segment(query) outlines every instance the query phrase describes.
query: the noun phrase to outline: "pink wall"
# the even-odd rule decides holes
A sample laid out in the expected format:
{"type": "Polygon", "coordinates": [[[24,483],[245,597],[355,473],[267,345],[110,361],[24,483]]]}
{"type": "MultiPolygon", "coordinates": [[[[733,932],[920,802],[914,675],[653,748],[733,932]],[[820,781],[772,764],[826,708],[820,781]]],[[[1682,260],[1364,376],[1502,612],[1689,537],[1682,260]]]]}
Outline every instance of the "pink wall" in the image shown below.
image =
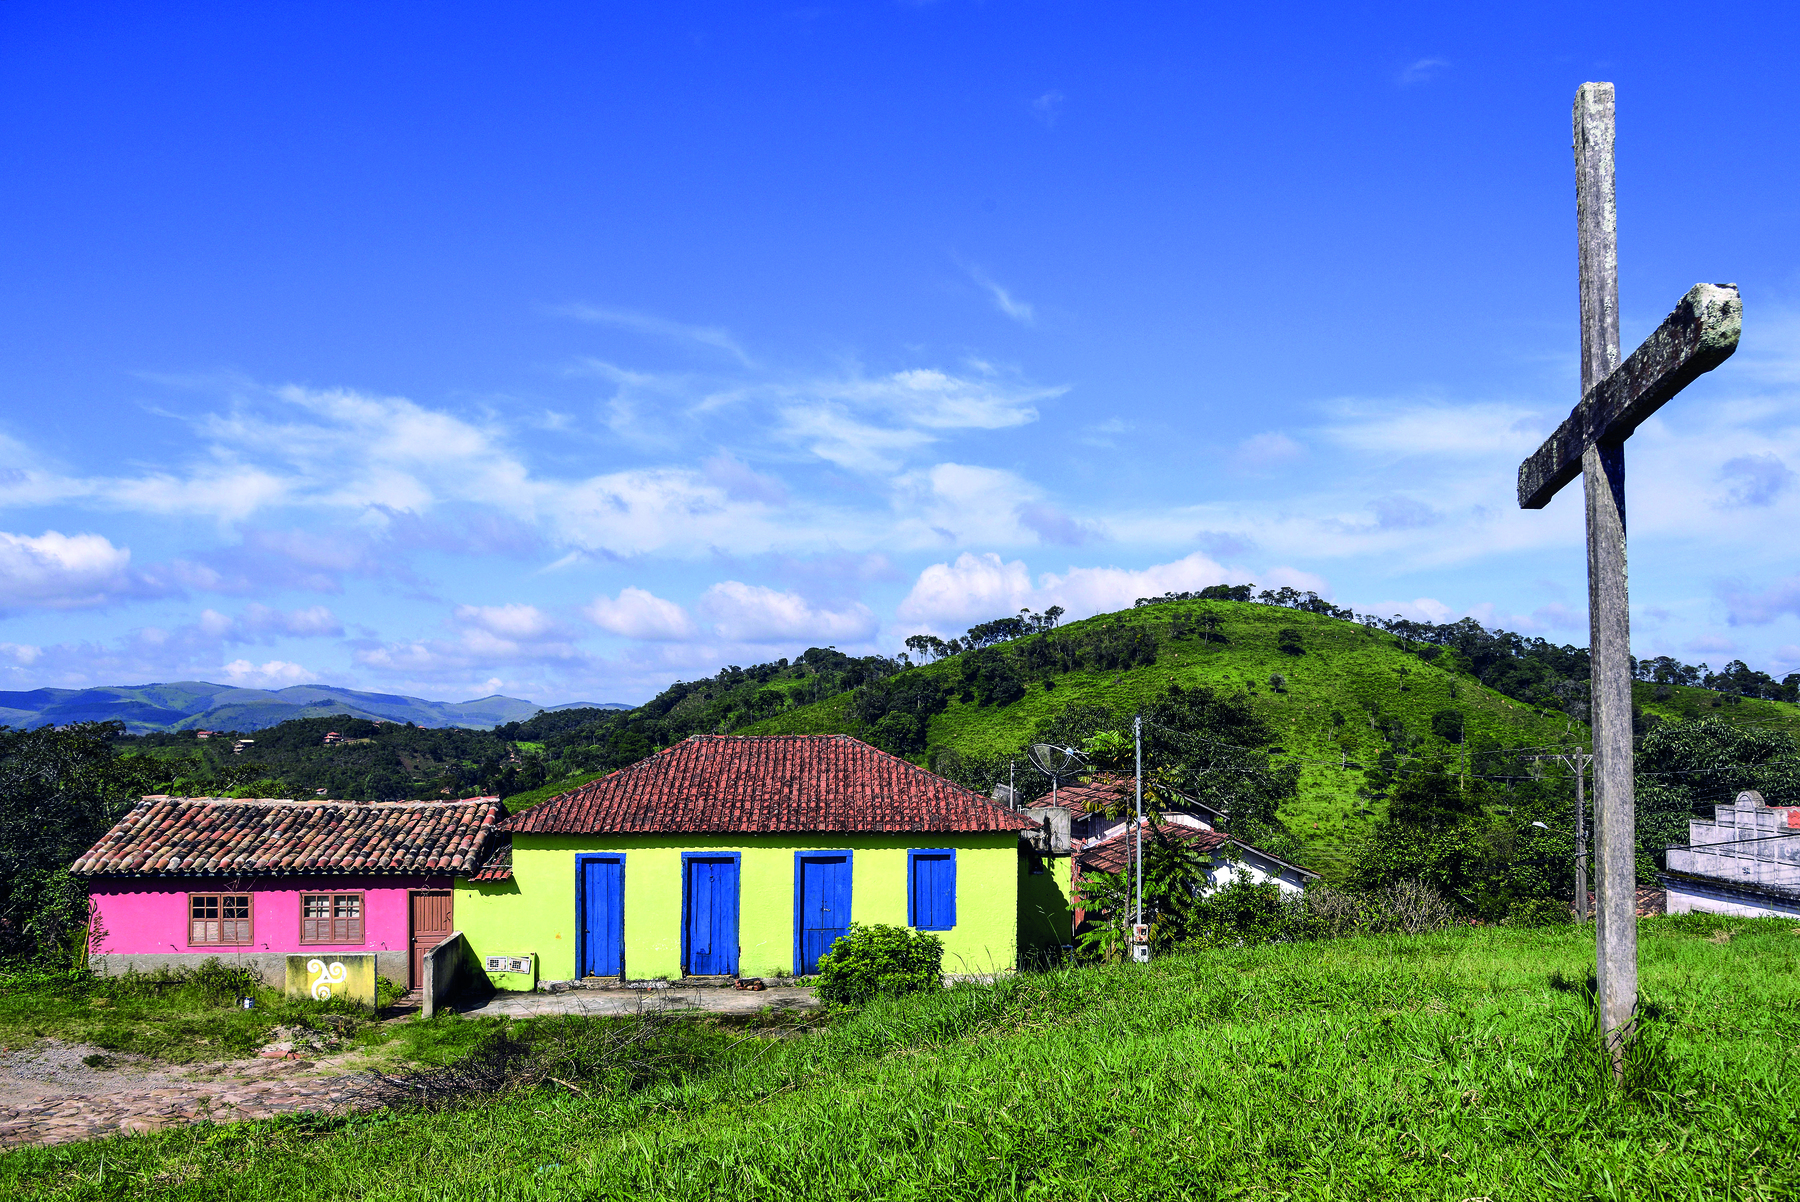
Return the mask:
{"type": "Polygon", "coordinates": [[[321,950],[371,951],[408,949],[410,936],[408,893],[409,889],[450,889],[450,877],[297,877],[224,880],[213,878],[140,878],[91,881],[89,891],[105,934],[93,950],[98,954],[228,953],[235,951],[290,953],[321,950]],[[365,943],[353,945],[300,944],[300,897],[302,893],[363,892],[365,943]],[[246,945],[188,944],[188,893],[248,892],[252,897],[252,943],[246,945]]]}

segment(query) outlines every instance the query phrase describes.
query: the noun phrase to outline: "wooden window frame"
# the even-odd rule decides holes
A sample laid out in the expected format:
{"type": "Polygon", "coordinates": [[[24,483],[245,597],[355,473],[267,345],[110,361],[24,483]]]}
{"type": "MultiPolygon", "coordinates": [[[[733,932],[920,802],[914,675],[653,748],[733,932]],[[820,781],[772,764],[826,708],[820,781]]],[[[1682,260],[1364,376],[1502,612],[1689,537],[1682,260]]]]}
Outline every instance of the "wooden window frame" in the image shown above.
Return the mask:
{"type": "Polygon", "coordinates": [[[254,941],[254,894],[243,892],[189,892],[187,896],[187,945],[191,947],[238,947],[251,945],[254,941]],[[214,939],[196,938],[196,923],[216,923],[220,938],[214,939]],[[228,919],[224,917],[227,899],[244,901],[244,917],[228,919]],[[196,902],[203,902],[210,899],[213,903],[213,917],[195,917],[196,902]],[[223,939],[227,922],[237,926],[239,938],[223,939]]]}
{"type": "Polygon", "coordinates": [[[366,944],[366,891],[322,891],[299,894],[299,944],[306,946],[361,946],[366,944]],[[328,915],[308,917],[307,902],[314,899],[325,899],[328,915]],[[337,912],[340,901],[354,898],[356,912],[354,916],[340,916],[337,912]],[[309,937],[309,923],[323,922],[328,926],[327,937],[318,937],[314,927],[314,935],[309,937]],[[352,924],[340,928],[339,923],[352,924]]]}

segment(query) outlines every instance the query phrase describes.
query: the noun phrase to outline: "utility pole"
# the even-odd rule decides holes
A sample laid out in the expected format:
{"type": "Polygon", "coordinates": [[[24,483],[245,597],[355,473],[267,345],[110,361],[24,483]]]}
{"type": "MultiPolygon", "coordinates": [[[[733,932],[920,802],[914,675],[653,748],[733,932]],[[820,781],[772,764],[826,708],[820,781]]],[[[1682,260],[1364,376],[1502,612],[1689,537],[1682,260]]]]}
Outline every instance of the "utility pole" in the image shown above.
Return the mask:
{"type": "Polygon", "coordinates": [[[1141,716],[1134,716],[1134,734],[1136,813],[1135,851],[1136,867],[1136,925],[1141,927],[1143,923],[1143,864],[1142,841],[1143,811],[1142,764],[1141,716]]]}
{"type": "Polygon", "coordinates": [[[1576,776],[1575,834],[1576,844],[1575,868],[1576,894],[1575,910],[1579,920],[1583,922],[1588,920],[1587,843],[1585,794],[1584,783],[1586,766],[1594,759],[1578,745],[1574,753],[1574,765],[1576,776]]]}

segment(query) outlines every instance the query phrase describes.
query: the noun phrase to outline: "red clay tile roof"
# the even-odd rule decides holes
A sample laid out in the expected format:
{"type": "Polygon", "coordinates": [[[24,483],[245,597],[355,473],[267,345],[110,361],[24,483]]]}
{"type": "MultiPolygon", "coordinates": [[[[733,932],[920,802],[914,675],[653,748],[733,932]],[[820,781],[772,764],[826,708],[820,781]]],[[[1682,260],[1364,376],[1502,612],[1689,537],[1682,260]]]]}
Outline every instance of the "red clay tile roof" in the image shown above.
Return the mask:
{"type": "Polygon", "coordinates": [[[441,802],[364,803],[345,801],[300,802],[271,799],[180,798],[154,796],[146,797],[70,867],[78,875],[186,876],[455,873],[483,853],[505,811],[496,796],[441,802]]]}
{"type": "MultiPolygon", "coordinates": [[[[1048,807],[1056,805],[1068,808],[1075,814],[1101,814],[1110,807],[1116,810],[1122,805],[1127,811],[1134,805],[1135,787],[1132,777],[1101,772],[1081,783],[1063,786],[1054,793],[1046,793],[1026,804],[1027,809],[1048,807]]],[[[1183,795],[1181,808],[1223,816],[1223,811],[1183,795]]]]}
{"type": "Polygon", "coordinates": [[[468,879],[475,882],[496,882],[512,879],[512,845],[510,836],[502,834],[496,837],[484,857],[477,862],[468,879]]]}
{"type": "MultiPolygon", "coordinates": [[[[1111,838],[1094,844],[1076,853],[1076,866],[1083,872],[1123,872],[1128,867],[1134,854],[1135,842],[1132,831],[1128,830],[1111,838]]],[[[1170,823],[1155,826],[1145,825],[1144,842],[1147,851],[1156,840],[1171,841],[1177,839],[1191,843],[1201,852],[1211,852],[1234,840],[1228,834],[1170,823]]]]}
{"type": "Polygon", "coordinates": [[[776,736],[696,736],[511,818],[504,827],[515,834],[1005,832],[1035,828],[1038,824],[983,795],[846,735],[784,735],[776,736]]]}
{"type": "Polygon", "coordinates": [[[1134,785],[1131,779],[1108,775],[1098,775],[1085,782],[1062,786],[1053,793],[1046,793],[1027,804],[1027,808],[1044,808],[1055,805],[1067,808],[1077,814],[1096,814],[1122,803],[1129,805],[1134,797],[1134,785]]]}
{"type": "MultiPolygon", "coordinates": [[[[1191,843],[1200,851],[1210,853],[1228,844],[1294,870],[1306,878],[1319,879],[1319,873],[1277,858],[1225,832],[1203,830],[1170,821],[1158,826],[1145,825],[1144,840],[1147,852],[1153,838],[1177,838],[1191,843]]],[[[1085,871],[1121,872],[1126,869],[1133,855],[1132,832],[1128,826],[1124,831],[1107,839],[1093,843],[1075,853],[1073,867],[1077,878],[1085,871]]]]}

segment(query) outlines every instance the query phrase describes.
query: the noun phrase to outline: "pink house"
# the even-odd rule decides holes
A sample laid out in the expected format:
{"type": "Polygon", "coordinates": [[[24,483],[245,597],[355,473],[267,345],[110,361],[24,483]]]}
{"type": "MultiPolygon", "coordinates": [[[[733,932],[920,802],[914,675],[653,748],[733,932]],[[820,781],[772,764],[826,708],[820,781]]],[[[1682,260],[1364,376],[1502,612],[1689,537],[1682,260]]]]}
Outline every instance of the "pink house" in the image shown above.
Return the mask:
{"type": "Polygon", "coordinates": [[[102,973],[197,964],[213,958],[250,967],[266,981],[282,980],[287,954],[315,951],[376,953],[378,974],[413,988],[418,983],[420,956],[454,931],[451,877],[482,859],[505,812],[495,796],[440,802],[374,803],[148,796],[70,867],[87,880],[94,911],[93,958],[102,973]]]}

